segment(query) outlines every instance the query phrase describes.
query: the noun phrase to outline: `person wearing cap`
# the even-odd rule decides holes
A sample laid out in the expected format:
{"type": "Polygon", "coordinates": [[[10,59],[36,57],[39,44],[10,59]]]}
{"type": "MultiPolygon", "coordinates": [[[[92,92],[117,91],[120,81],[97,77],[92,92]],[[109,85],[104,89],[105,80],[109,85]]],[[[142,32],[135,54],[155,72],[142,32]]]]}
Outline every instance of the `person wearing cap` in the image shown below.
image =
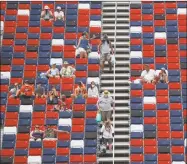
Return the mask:
{"type": "Polygon", "coordinates": [[[38,125],[35,126],[33,131],[31,131],[30,136],[30,141],[41,141],[43,139],[44,131],[40,130],[38,125]]]}
{"type": "Polygon", "coordinates": [[[90,47],[89,43],[88,34],[87,32],[83,32],[81,37],[79,39],[76,51],[77,58],[79,54],[80,56],[80,58],[87,58],[88,55],[86,54],[90,52],[90,47]]]}
{"type": "Polygon", "coordinates": [[[151,67],[147,64],[145,64],[144,67],[144,69],[141,74],[141,82],[144,83],[153,83],[154,85],[155,82],[156,74],[155,70],[149,68],[151,67]]]}
{"type": "Polygon", "coordinates": [[[108,90],[106,90],[102,93],[104,94],[100,97],[99,98],[97,102],[97,107],[100,112],[101,110],[102,121],[106,121],[111,118],[111,113],[112,115],[111,110],[112,112],[112,106],[110,105],[113,105],[113,109],[114,111],[115,103],[113,99],[109,94],[110,94],[108,90]]]}
{"type": "Polygon", "coordinates": [[[20,89],[18,83],[15,83],[11,90],[9,91],[10,97],[11,98],[17,98],[18,97],[20,93],[20,89]]]}
{"type": "Polygon", "coordinates": [[[52,139],[57,138],[57,136],[58,132],[62,132],[69,133],[68,131],[58,130],[51,127],[53,126],[48,125],[47,124],[46,129],[44,133],[44,140],[47,139],[52,139]]]}
{"type": "Polygon", "coordinates": [[[161,68],[161,70],[158,75],[157,78],[157,82],[162,83],[168,83],[168,73],[166,69],[165,68],[161,68]]]}
{"type": "Polygon", "coordinates": [[[64,12],[62,11],[60,6],[57,6],[55,13],[54,11],[55,22],[56,20],[60,20],[64,21],[64,12]]]}
{"type": "Polygon", "coordinates": [[[87,93],[85,85],[80,81],[78,84],[78,85],[75,89],[74,94],[71,96],[74,98],[87,98],[87,93]]]}
{"type": "Polygon", "coordinates": [[[71,67],[73,66],[67,65],[70,64],[66,61],[64,61],[63,66],[60,72],[61,77],[71,77],[75,78],[74,71],[75,73],[75,68],[71,67]]]}
{"type": "Polygon", "coordinates": [[[44,9],[41,13],[41,20],[49,21],[53,20],[53,16],[52,12],[51,12],[49,7],[47,5],[43,7],[45,8],[44,9]]]}
{"type": "Polygon", "coordinates": [[[100,54],[100,59],[101,73],[103,72],[104,68],[105,61],[107,61],[109,65],[109,70],[112,71],[111,55],[111,52],[114,56],[113,49],[112,45],[107,35],[105,34],[104,34],[101,42],[98,47],[98,54],[100,54]]]}
{"type": "Polygon", "coordinates": [[[30,85],[28,80],[27,80],[23,83],[25,84],[21,87],[20,91],[20,95],[21,97],[30,98],[33,96],[34,96],[34,89],[33,85],[30,85]]]}
{"type": "Polygon", "coordinates": [[[51,68],[47,71],[46,75],[49,79],[51,77],[55,78],[59,78],[60,76],[59,75],[59,71],[57,67],[56,69],[56,64],[52,64],[51,68]]]}
{"type": "Polygon", "coordinates": [[[99,97],[99,94],[98,89],[94,81],[92,81],[90,87],[88,89],[88,97],[99,97]]]}

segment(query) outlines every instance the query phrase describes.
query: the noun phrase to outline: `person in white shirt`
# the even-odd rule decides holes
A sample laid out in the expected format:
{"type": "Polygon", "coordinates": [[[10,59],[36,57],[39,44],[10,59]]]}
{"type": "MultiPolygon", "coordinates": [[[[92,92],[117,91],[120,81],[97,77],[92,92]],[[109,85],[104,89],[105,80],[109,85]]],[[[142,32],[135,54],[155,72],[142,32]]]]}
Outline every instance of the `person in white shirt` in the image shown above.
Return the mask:
{"type": "Polygon", "coordinates": [[[94,81],[92,81],[89,89],[88,90],[88,97],[98,97],[99,95],[98,89],[97,86],[96,86],[94,81]]]}
{"type": "Polygon", "coordinates": [[[158,75],[157,78],[157,82],[162,83],[168,83],[168,73],[166,69],[165,68],[161,68],[161,70],[158,75]]]}
{"type": "Polygon", "coordinates": [[[60,6],[57,6],[55,13],[54,11],[55,21],[57,20],[61,20],[64,21],[64,12],[62,11],[60,6]]]}
{"type": "Polygon", "coordinates": [[[108,119],[103,125],[101,129],[101,133],[103,140],[103,142],[106,146],[108,143],[109,150],[112,150],[112,145],[114,134],[114,129],[112,125],[111,124],[110,120],[108,119]]]}
{"type": "Polygon", "coordinates": [[[141,76],[141,82],[144,83],[153,83],[154,85],[155,82],[156,74],[155,70],[151,69],[150,68],[148,64],[145,64],[144,67],[144,71],[142,71],[141,76]]]}
{"type": "Polygon", "coordinates": [[[60,76],[59,75],[59,71],[57,67],[56,69],[56,64],[53,64],[51,68],[47,71],[46,75],[48,78],[51,77],[59,78],[60,76]]]}
{"type": "Polygon", "coordinates": [[[69,63],[66,61],[64,61],[63,66],[60,72],[60,75],[63,77],[71,77],[75,78],[74,71],[75,73],[75,68],[74,68],[71,66],[70,65],[68,66],[69,63]]]}

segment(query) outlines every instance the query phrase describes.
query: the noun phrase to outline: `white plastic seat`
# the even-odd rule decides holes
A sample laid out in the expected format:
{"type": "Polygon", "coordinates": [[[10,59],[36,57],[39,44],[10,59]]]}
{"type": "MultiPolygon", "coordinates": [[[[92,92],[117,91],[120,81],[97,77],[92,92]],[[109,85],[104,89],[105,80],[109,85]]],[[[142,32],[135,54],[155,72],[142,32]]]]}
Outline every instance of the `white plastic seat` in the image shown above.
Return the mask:
{"type": "Polygon", "coordinates": [[[142,51],[131,51],[130,54],[130,58],[142,58],[142,51]]]}
{"type": "Polygon", "coordinates": [[[142,33],[142,27],[140,26],[131,26],[130,29],[130,33],[142,33]]]}
{"type": "Polygon", "coordinates": [[[3,134],[17,134],[17,127],[13,126],[14,127],[4,127],[3,132],[3,134]]]}
{"type": "Polygon", "coordinates": [[[29,163],[27,164],[41,164],[42,163],[42,159],[41,156],[28,156],[27,162],[29,163]]]}
{"type": "Polygon", "coordinates": [[[172,164],[187,164],[183,161],[173,161],[172,164]]]}
{"type": "Polygon", "coordinates": [[[1,33],[2,34],[3,34],[4,28],[4,21],[0,21],[1,33]]]}
{"type": "Polygon", "coordinates": [[[141,124],[131,124],[130,129],[131,132],[143,132],[144,130],[143,125],[141,124]]]}
{"type": "Polygon", "coordinates": [[[84,148],[84,141],[82,140],[72,140],[70,145],[72,149],[73,148],[84,148]]]}
{"type": "Polygon", "coordinates": [[[185,139],[184,142],[184,146],[187,147],[187,139],[185,139]]]}
{"type": "Polygon", "coordinates": [[[90,4],[86,4],[82,3],[84,4],[79,3],[78,5],[78,9],[90,9],[90,4]]]}
{"type": "Polygon", "coordinates": [[[90,21],[90,27],[101,27],[101,21],[90,21]]]}
{"type": "Polygon", "coordinates": [[[166,39],[166,33],[164,32],[155,32],[154,37],[156,39],[166,39]]]}
{"type": "Polygon", "coordinates": [[[93,52],[89,53],[89,54],[88,58],[95,59],[99,59],[100,57],[100,55],[96,52],[93,52]]]}
{"type": "Polygon", "coordinates": [[[30,111],[32,114],[33,110],[33,106],[31,105],[20,105],[20,109],[19,112],[29,113],[30,111]]]}
{"type": "Polygon", "coordinates": [[[144,97],[143,99],[143,103],[146,104],[156,104],[156,97],[144,97]]]}
{"type": "Polygon", "coordinates": [[[50,65],[56,64],[57,65],[62,65],[63,62],[62,58],[51,58],[50,61],[50,65]]]}
{"type": "Polygon", "coordinates": [[[59,46],[63,46],[64,44],[64,39],[52,39],[52,45],[59,46]]]}
{"type": "Polygon", "coordinates": [[[72,126],[72,119],[68,118],[66,119],[59,119],[58,122],[58,126],[72,126]]]}
{"type": "Polygon", "coordinates": [[[184,15],[186,15],[187,13],[187,8],[178,8],[177,11],[178,16],[179,14],[184,15]]]}
{"type": "Polygon", "coordinates": [[[29,10],[25,10],[19,9],[18,11],[18,15],[25,15],[29,16],[30,15],[30,11],[29,10]]]}
{"type": "Polygon", "coordinates": [[[87,80],[87,84],[91,84],[92,81],[94,81],[96,85],[100,85],[100,81],[99,77],[95,77],[91,78],[93,77],[88,77],[87,80]]]}
{"type": "Polygon", "coordinates": [[[10,73],[11,72],[1,72],[1,79],[10,79],[10,75],[11,77],[10,73]]]}

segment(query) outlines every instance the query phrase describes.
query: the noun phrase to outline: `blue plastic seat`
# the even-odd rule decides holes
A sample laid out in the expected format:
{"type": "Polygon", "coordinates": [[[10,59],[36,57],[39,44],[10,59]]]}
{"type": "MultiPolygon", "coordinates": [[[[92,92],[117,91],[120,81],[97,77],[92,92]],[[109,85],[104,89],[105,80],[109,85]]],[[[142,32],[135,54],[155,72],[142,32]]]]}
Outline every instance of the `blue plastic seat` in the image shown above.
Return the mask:
{"type": "Polygon", "coordinates": [[[131,21],[130,24],[130,26],[141,26],[142,22],[141,24],[141,21],[131,21]]]}
{"type": "Polygon", "coordinates": [[[142,25],[145,26],[153,26],[153,21],[142,21],[142,25]]]}
{"type": "Polygon", "coordinates": [[[166,14],[177,14],[177,9],[166,9],[166,14]]]}
{"type": "Polygon", "coordinates": [[[130,36],[130,38],[141,38],[142,34],[140,33],[131,33],[130,36]]]}
{"type": "Polygon", "coordinates": [[[178,70],[168,70],[168,75],[171,76],[180,76],[180,71],[178,70]]]}
{"type": "Polygon", "coordinates": [[[100,21],[101,20],[101,16],[99,15],[91,15],[90,18],[91,21],[100,21]]]}
{"type": "Polygon", "coordinates": [[[171,124],[181,124],[183,120],[182,121],[182,117],[178,117],[174,116],[176,117],[171,117],[170,120],[171,124]]]}
{"type": "Polygon", "coordinates": [[[16,149],[15,151],[15,155],[18,156],[27,156],[28,154],[28,149],[16,149]]]}
{"type": "Polygon", "coordinates": [[[64,39],[64,34],[62,33],[53,33],[53,39],[64,39]]]}
{"type": "Polygon", "coordinates": [[[83,149],[81,148],[71,148],[70,151],[71,154],[77,154],[78,155],[83,154],[83,149]]]}
{"type": "Polygon", "coordinates": [[[142,14],[153,14],[153,9],[142,9],[142,14]]]}
{"type": "Polygon", "coordinates": [[[142,9],[152,9],[153,8],[153,4],[151,3],[142,3],[142,9]]]}
{"type": "Polygon", "coordinates": [[[0,10],[0,14],[3,15],[5,14],[5,10],[0,10]]]}
{"type": "Polygon", "coordinates": [[[30,141],[30,148],[42,148],[42,142],[38,141],[30,141]]]}
{"type": "Polygon", "coordinates": [[[172,154],[172,161],[184,161],[184,154],[172,154]]]}
{"type": "Polygon", "coordinates": [[[130,86],[131,86],[131,90],[141,90],[142,88],[142,84],[137,84],[131,83],[130,86]]]}
{"type": "Polygon", "coordinates": [[[85,147],[96,147],[97,145],[97,141],[95,140],[91,140],[85,139],[84,142],[85,147]]]}
{"type": "Polygon", "coordinates": [[[158,146],[170,146],[170,140],[168,139],[158,139],[158,146]]]}
{"type": "Polygon", "coordinates": [[[131,58],[130,60],[131,64],[142,64],[143,59],[141,58],[131,58]]]}
{"type": "Polygon", "coordinates": [[[146,111],[145,109],[144,113],[144,117],[156,117],[156,111],[148,111],[150,110],[146,111]]]}
{"type": "Polygon", "coordinates": [[[143,39],[143,44],[146,45],[153,45],[154,44],[154,40],[152,39],[143,39]]]}
{"type": "Polygon", "coordinates": [[[183,131],[183,124],[171,124],[171,131],[183,131]]]}
{"type": "Polygon", "coordinates": [[[71,118],[72,116],[72,112],[66,111],[60,111],[59,114],[59,118],[71,118]]]}
{"type": "Polygon", "coordinates": [[[55,155],[43,155],[42,158],[42,163],[46,162],[47,163],[51,163],[55,162],[55,155]]]}
{"type": "Polygon", "coordinates": [[[23,52],[14,52],[13,55],[14,58],[25,58],[25,53],[23,52]]]}
{"type": "Polygon", "coordinates": [[[31,113],[27,112],[20,112],[19,115],[19,119],[29,119],[30,118],[31,120],[31,113]]]}
{"type": "Polygon", "coordinates": [[[150,64],[154,63],[154,58],[143,58],[143,63],[146,64],[150,64]]]}
{"type": "Polygon", "coordinates": [[[96,154],[96,147],[85,147],[84,150],[84,154],[96,154]]]}
{"type": "Polygon", "coordinates": [[[151,162],[156,161],[157,161],[157,155],[155,154],[145,154],[144,157],[145,161],[153,161],[151,162]]]}
{"type": "Polygon", "coordinates": [[[64,26],[64,22],[62,21],[57,20],[54,22],[54,26],[57,27],[63,27],[64,26]]]}
{"type": "Polygon", "coordinates": [[[166,30],[167,29],[163,26],[156,26],[155,28],[155,32],[165,32],[166,30]]]}
{"type": "Polygon", "coordinates": [[[51,45],[51,40],[47,40],[41,39],[40,41],[40,45],[51,45]]]}
{"type": "Polygon", "coordinates": [[[48,148],[44,148],[43,151],[43,155],[55,155],[56,153],[56,149],[48,148]]]}
{"type": "Polygon", "coordinates": [[[58,119],[46,119],[46,125],[57,125],[58,123],[58,119]]]}
{"type": "Polygon", "coordinates": [[[66,140],[68,141],[62,141],[58,140],[57,145],[57,147],[69,147],[70,145],[70,141],[66,140]]]}
{"type": "Polygon", "coordinates": [[[40,21],[30,21],[29,23],[29,27],[40,27],[40,21]]]}
{"type": "Polygon", "coordinates": [[[180,8],[187,8],[187,4],[184,0],[184,2],[177,2],[177,7],[180,8]]]}
{"type": "Polygon", "coordinates": [[[45,105],[34,105],[33,110],[34,111],[39,111],[37,112],[41,111],[45,111],[46,107],[45,105]]]}
{"type": "Polygon", "coordinates": [[[186,38],[187,36],[187,32],[179,32],[179,38],[186,38]]]}
{"type": "Polygon", "coordinates": [[[38,33],[28,33],[28,39],[39,39],[40,34],[38,33]]]}
{"type": "Polygon", "coordinates": [[[5,21],[16,21],[16,16],[12,15],[6,15],[5,17],[5,21]]]}
{"type": "Polygon", "coordinates": [[[59,130],[71,132],[71,127],[69,126],[59,126],[58,129],[59,130]]]}
{"type": "Polygon", "coordinates": [[[131,97],[131,103],[142,103],[142,97],[131,97]]]}
{"type": "Polygon", "coordinates": [[[48,58],[38,58],[38,64],[41,65],[49,65],[50,63],[50,59],[48,58]]]}
{"type": "Polygon", "coordinates": [[[87,132],[96,132],[97,130],[97,126],[95,125],[86,125],[85,130],[87,132]]]}
{"type": "Polygon", "coordinates": [[[0,100],[1,105],[6,105],[7,103],[7,98],[1,98],[1,102],[0,100]]]}
{"type": "Polygon", "coordinates": [[[143,133],[141,132],[131,132],[130,137],[133,138],[143,138],[143,133]]]}
{"type": "Polygon", "coordinates": [[[85,32],[83,31],[88,32],[89,31],[88,27],[78,27],[78,32],[85,32]]]}
{"type": "Polygon", "coordinates": [[[184,144],[184,140],[182,139],[172,139],[171,141],[171,145],[174,146],[183,146],[184,144]]]}
{"type": "MultiPolygon", "coordinates": [[[[30,21],[40,21],[41,16],[39,15],[30,15],[30,21]]],[[[39,10],[34,10],[36,13],[40,12],[41,14],[41,11],[39,10]]],[[[31,14],[32,12],[33,10],[31,10],[31,14]]]]}
{"type": "Polygon", "coordinates": [[[170,103],[180,103],[181,101],[181,96],[170,96],[170,103]]]}
{"type": "Polygon", "coordinates": [[[19,106],[13,105],[7,105],[7,112],[18,112],[19,110],[19,106]]]}
{"type": "Polygon", "coordinates": [[[26,45],[26,40],[18,39],[15,40],[15,45],[26,45]]]}
{"type": "Polygon", "coordinates": [[[67,4],[67,9],[77,9],[78,8],[78,4],[67,4]]]}
{"type": "Polygon", "coordinates": [[[87,118],[86,121],[86,125],[97,125],[97,124],[96,120],[91,118],[87,118]]]}
{"type": "Polygon", "coordinates": [[[57,8],[58,5],[59,7],[60,5],[61,9],[65,9],[66,8],[66,4],[55,4],[55,8],[57,8]]]}
{"type": "Polygon", "coordinates": [[[88,60],[88,64],[99,64],[99,59],[93,59],[89,58],[88,60]]]}
{"type": "Polygon", "coordinates": [[[84,133],[82,133],[72,132],[71,135],[71,139],[74,140],[83,140],[84,136],[84,133]]]}
{"type": "Polygon", "coordinates": [[[168,110],[169,109],[169,105],[167,104],[159,103],[161,104],[157,104],[157,111],[158,109],[161,110],[168,110]]]}
{"type": "Polygon", "coordinates": [[[170,116],[173,117],[182,117],[182,111],[178,110],[171,110],[170,112],[170,116]]]}
{"type": "MultiPolygon", "coordinates": [[[[39,51],[39,58],[49,58],[51,53],[48,51],[49,52],[43,51],[39,51]]],[[[45,50],[45,48],[48,48],[49,49],[48,45],[47,47],[45,47],[39,48],[45,50]]]]}
{"type": "Polygon", "coordinates": [[[3,141],[15,141],[16,139],[16,135],[14,134],[3,134],[3,141]]]}
{"type": "Polygon", "coordinates": [[[2,52],[13,52],[13,47],[11,46],[2,46],[2,52]]]}
{"type": "MultiPolygon", "coordinates": [[[[51,46],[47,45],[40,45],[39,47],[39,51],[44,51],[42,52],[46,51],[44,52],[50,52],[51,50],[51,46]]],[[[47,55],[46,54],[46,56],[47,56],[47,55]]]]}
{"type": "Polygon", "coordinates": [[[143,33],[143,38],[154,38],[154,35],[155,34],[151,33],[146,32],[148,33],[143,33]]]}
{"type": "Polygon", "coordinates": [[[71,39],[66,40],[68,39],[65,40],[65,45],[76,45],[77,44],[77,40],[71,40],[73,39],[69,40],[71,39]]]}
{"type": "Polygon", "coordinates": [[[19,126],[30,126],[31,124],[31,119],[19,119],[19,124],[18,122],[19,126]]]}
{"type": "Polygon", "coordinates": [[[187,63],[187,58],[185,57],[180,57],[180,63],[187,63]]]}
{"type": "MultiPolygon", "coordinates": [[[[37,17],[39,16],[40,16],[41,12],[41,10],[39,9],[31,9],[30,14],[30,16],[33,16],[34,20],[35,19],[39,19],[37,17]],[[34,18],[35,15],[36,17],[36,18],[34,18]]],[[[33,19],[32,21],[34,21],[33,19]]],[[[40,20],[38,20],[38,21],[39,21],[40,20]]]]}
{"type": "Polygon", "coordinates": [[[102,7],[102,5],[98,3],[97,4],[91,3],[91,9],[101,9],[102,7]]]}
{"type": "Polygon", "coordinates": [[[178,27],[176,26],[167,26],[166,30],[167,28],[167,32],[177,32],[178,31],[178,27]]]}
{"type": "Polygon", "coordinates": [[[31,9],[42,9],[42,5],[40,4],[31,4],[31,9]]]}
{"type": "Polygon", "coordinates": [[[9,79],[0,79],[0,84],[3,85],[8,85],[9,83],[9,79]]]}
{"type": "Polygon", "coordinates": [[[184,44],[182,45],[180,45],[180,50],[187,50],[187,46],[184,44]]]}
{"type": "Polygon", "coordinates": [[[158,51],[166,51],[166,46],[164,45],[155,45],[155,50],[158,51]]]}
{"type": "Polygon", "coordinates": [[[143,124],[143,118],[141,117],[131,117],[131,124],[143,124]]]}
{"type": "Polygon", "coordinates": [[[97,109],[96,105],[86,105],[86,111],[97,111],[97,109]]]}
{"type": "Polygon", "coordinates": [[[144,131],[156,131],[156,125],[146,124],[144,124],[144,131]]]}
{"type": "Polygon", "coordinates": [[[23,71],[11,71],[11,77],[14,78],[22,78],[23,76],[23,71]]]}
{"type": "Polygon", "coordinates": [[[69,162],[69,156],[56,156],[56,162],[60,162],[58,163],[63,162],[69,162]]]}
{"type": "Polygon", "coordinates": [[[156,64],[156,70],[161,70],[161,68],[165,68],[167,71],[167,65],[165,64],[156,64]]]}
{"type": "Polygon", "coordinates": [[[149,90],[144,90],[144,96],[155,96],[155,91],[149,90]]]}
{"type": "Polygon", "coordinates": [[[52,28],[50,27],[41,27],[41,32],[44,33],[52,33],[52,28]]]}
{"type": "Polygon", "coordinates": [[[35,59],[29,58],[28,60],[28,57],[25,61],[26,64],[29,65],[37,65],[37,59],[35,59]]]}
{"type": "Polygon", "coordinates": [[[168,77],[169,81],[170,82],[180,82],[180,76],[170,76],[168,77]]]}
{"type": "MultiPolygon", "coordinates": [[[[169,20],[167,21],[166,22],[166,26],[177,26],[177,20],[169,20]]],[[[168,33],[167,32],[167,34],[168,34],[168,33]]]]}
{"type": "Polygon", "coordinates": [[[142,51],[142,46],[140,45],[131,45],[130,47],[130,51],[142,51]]]}
{"type": "Polygon", "coordinates": [[[2,148],[5,149],[11,149],[15,147],[15,141],[10,141],[12,142],[8,141],[3,141],[2,144],[2,148]]]}
{"type": "Polygon", "coordinates": [[[183,96],[182,98],[182,102],[185,103],[187,102],[187,96],[183,96]]]}
{"type": "Polygon", "coordinates": [[[13,54],[12,56],[13,53],[9,52],[1,52],[0,56],[2,57],[0,58],[12,58],[13,54]]]}
{"type": "Polygon", "coordinates": [[[132,103],[130,104],[131,110],[142,110],[142,103],[137,103],[139,104],[135,103],[132,103]]]}

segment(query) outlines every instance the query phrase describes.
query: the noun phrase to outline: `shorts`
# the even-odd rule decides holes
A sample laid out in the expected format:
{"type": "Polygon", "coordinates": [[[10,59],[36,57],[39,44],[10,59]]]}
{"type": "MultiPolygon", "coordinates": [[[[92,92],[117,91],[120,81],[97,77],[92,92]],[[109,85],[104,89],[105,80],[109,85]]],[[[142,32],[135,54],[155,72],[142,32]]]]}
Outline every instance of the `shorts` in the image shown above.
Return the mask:
{"type": "Polygon", "coordinates": [[[103,142],[106,146],[108,144],[106,143],[111,144],[113,143],[113,139],[111,138],[105,139],[107,138],[103,138],[103,142]]]}
{"type": "Polygon", "coordinates": [[[75,54],[76,52],[76,56],[78,56],[81,52],[85,52],[87,51],[83,48],[79,47],[80,48],[76,49],[75,54]]]}
{"type": "Polygon", "coordinates": [[[103,54],[101,54],[100,61],[103,62],[108,61],[108,63],[111,59],[111,55],[107,53],[103,54]]]}

